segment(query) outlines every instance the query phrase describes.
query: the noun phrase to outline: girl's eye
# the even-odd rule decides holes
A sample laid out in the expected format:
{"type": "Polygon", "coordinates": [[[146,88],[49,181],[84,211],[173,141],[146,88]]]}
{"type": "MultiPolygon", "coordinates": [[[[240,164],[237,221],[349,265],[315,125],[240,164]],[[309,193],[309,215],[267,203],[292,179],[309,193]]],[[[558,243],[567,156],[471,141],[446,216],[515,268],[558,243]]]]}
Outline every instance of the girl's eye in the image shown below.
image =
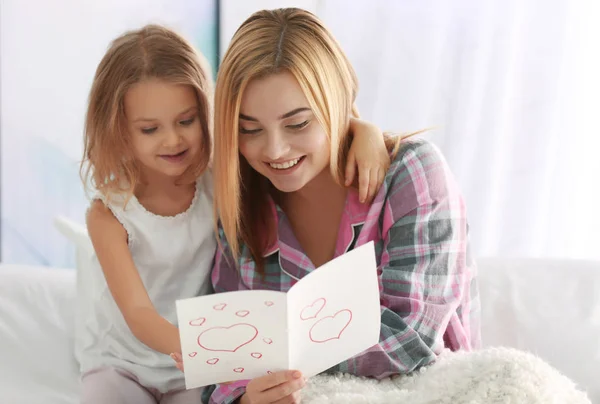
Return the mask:
{"type": "Polygon", "coordinates": [[[141,131],[144,134],[151,134],[157,131],[157,127],[153,127],[151,128],[142,128],[141,131]]]}
{"type": "Polygon", "coordinates": [[[196,117],[191,117],[191,118],[184,120],[180,121],[179,123],[184,126],[188,126],[192,124],[195,120],[196,117]]]}
{"type": "Polygon", "coordinates": [[[305,121],[295,125],[288,125],[287,127],[291,129],[297,130],[301,129],[305,127],[309,124],[310,121],[308,120],[305,121]]]}
{"type": "Polygon", "coordinates": [[[244,127],[240,127],[240,133],[243,134],[255,134],[261,131],[261,129],[251,129],[253,130],[242,128],[244,127]]]}

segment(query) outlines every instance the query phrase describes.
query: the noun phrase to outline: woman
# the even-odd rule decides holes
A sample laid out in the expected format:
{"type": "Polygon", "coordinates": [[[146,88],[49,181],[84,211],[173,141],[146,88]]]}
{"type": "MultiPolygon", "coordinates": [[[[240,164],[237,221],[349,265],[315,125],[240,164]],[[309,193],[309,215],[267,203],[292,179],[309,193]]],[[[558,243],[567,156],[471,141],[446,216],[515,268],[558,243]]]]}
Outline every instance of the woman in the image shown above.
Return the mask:
{"type": "MultiPolygon", "coordinates": [[[[426,141],[390,136],[385,139],[393,160],[383,185],[371,204],[359,204],[356,190],[345,188],[344,169],[349,147],[348,125],[351,117],[358,117],[355,101],[358,86],[354,71],[335,39],[314,15],[299,8],[257,12],[244,22],[234,36],[221,65],[216,87],[214,172],[215,176],[215,204],[220,222],[221,248],[217,254],[212,279],[216,292],[250,289],[288,290],[296,281],[331,259],[370,241],[375,241],[381,297],[381,320],[380,343],[356,357],[341,363],[330,370],[377,378],[408,373],[434,362],[444,348],[470,350],[479,345],[479,305],[474,266],[469,253],[468,226],[462,197],[443,158],[437,149],[426,141]]],[[[216,386],[210,400],[216,403],[259,403],[296,402],[305,381],[298,371],[276,373],[249,381],[216,386]]]]}

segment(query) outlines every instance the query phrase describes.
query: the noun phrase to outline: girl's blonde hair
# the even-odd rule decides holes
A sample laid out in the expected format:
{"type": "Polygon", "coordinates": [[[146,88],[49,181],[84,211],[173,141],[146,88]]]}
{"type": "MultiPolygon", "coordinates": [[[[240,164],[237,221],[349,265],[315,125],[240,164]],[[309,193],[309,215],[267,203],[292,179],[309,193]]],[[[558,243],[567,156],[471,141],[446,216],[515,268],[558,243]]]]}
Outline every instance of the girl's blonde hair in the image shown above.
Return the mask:
{"type": "MultiPolygon", "coordinates": [[[[305,10],[294,8],[257,11],[243,23],[234,35],[220,67],[215,91],[215,140],[214,163],[215,185],[215,214],[220,221],[234,258],[238,258],[241,243],[247,246],[259,272],[263,271],[265,251],[274,240],[275,232],[272,216],[267,198],[271,189],[268,180],[253,170],[239,154],[238,145],[240,105],[244,90],[251,80],[283,71],[292,73],[301,87],[315,116],[329,137],[331,145],[330,168],[333,177],[340,185],[344,183],[344,170],[351,141],[348,132],[351,115],[358,117],[355,100],[358,89],[357,77],[350,63],[338,43],[317,17],[305,10]]],[[[399,140],[386,139],[390,148],[397,146],[399,140]]]]}
{"type": "Polygon", "coordinates": [[[124,96],[131,86],[146,79],[154,78],[164,80],[171,83],[191,86],[195,91],[198,103],[198,117],[203,135],[202,148],[197,159],[182,177],[181,182],[192,183],[205,170],[210,160],[212,148],[211,133],[212,109],[210,100],[212,96],[212,80],[210,70],[206,61],[186,40],[172,30],[156,25],[147,25],[140,29],[127,32],[114,40],[97,68],[90,93],[85,122],[84,151],[80,172],[85,186],[91,185],[108,199],[115,194],[125,194],[128,199],[132,195],[140,175],[138,165],[134,159],[124,111],[124,96]]]}

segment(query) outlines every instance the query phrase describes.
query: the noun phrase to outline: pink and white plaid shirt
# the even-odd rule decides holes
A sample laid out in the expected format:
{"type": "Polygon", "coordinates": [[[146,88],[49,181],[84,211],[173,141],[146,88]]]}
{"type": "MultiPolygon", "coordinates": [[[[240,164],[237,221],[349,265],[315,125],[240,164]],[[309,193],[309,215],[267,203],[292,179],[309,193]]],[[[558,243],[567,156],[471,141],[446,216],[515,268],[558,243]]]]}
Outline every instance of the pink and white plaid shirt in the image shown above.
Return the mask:
{"type": "MultiPolygon", "coordinates": [[[[359,203],[357,193],[349,191],[341,221],[335,253],[338,256],[370,241],[374,241],[378,266],[381,309],[381,324],[379,344],[331,368],[328,372],[343,372],[366,377],[382,378],[392,375],[409,373],[423,366],[433,363],[443,348],[470,350],[480,345],[479,302],[475,265],[469,252],[468,227],[464,203],[461,194],[443,157],[437,148],[424,140],[406,139],[403,143],[387,174],[380,191],[370,206],[359,203]]],[[[266,255],[265,277],[256,273],[247,249],[243,248],[238,269],[235,264],[221,231],[222,250],[217,251],[212,277],[215,292],[255,289],[287,291],[300,279],[315,269],[294,236],[290,223],[282,210],[273,203],[273,214],[277,217],[278,241],[266,255]]],[[[226,385],[216,385],[210,397],[210,403],[232,403],[244,393],[247,380],[226,385]]]]}

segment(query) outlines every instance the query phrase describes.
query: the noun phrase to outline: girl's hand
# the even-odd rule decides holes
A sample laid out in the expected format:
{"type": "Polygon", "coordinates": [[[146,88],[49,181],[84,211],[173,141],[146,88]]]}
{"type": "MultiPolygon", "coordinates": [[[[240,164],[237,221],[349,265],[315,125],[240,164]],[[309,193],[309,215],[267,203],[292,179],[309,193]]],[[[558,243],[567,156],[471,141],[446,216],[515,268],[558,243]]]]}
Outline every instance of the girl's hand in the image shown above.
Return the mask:
{"type": "Polygon", "coordinates": [[[179,370],[183,372],[184,370],[183,366],[183,362],[182,355],[179,353],[171,353],[170,356],[175,362],[176,366],[179,370]]]}
{"type": "Polygon", "coordinates": [[[351,118],[350,124],[350,128],[353,138],[348,157],[345,176],[345,185],[349,186],[354,182],[357,166],[358,168],[358,178],[359,200],[363,203],[370,203],[379,190],[382,184],[390,164],[390,157],[384,141],[384,136],[378,127],[368,122],[355,118],[351,118]]]}
{"type": "Polygon", "coordinates": [[[305,386],[305,381],[300,371],[281,371],[251,380],[247,385],[245,394],[240,398],[240,404],[255,404],[288,403],[295,404],[300,403],[300,390],[305,386]]]}

